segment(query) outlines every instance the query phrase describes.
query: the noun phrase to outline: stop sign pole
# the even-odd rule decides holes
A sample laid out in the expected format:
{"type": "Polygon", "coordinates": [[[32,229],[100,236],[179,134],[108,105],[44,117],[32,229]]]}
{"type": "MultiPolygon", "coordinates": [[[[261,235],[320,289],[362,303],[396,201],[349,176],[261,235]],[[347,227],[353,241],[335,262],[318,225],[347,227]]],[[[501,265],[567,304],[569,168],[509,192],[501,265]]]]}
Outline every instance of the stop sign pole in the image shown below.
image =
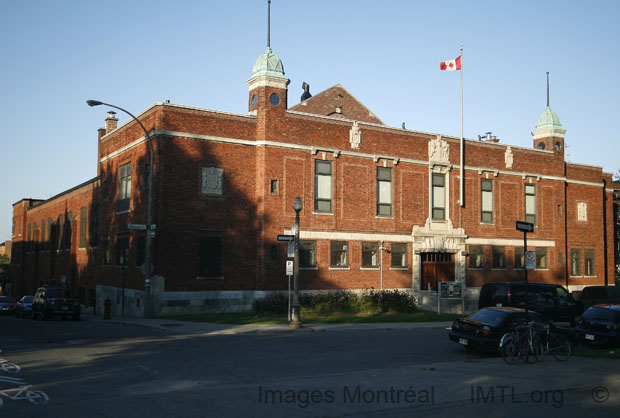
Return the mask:
{"type": "Polygon", "coordinates": [[[531,223],[519,221],[516,221],[516,229],[523,232],[524,242],[524,265],[525,287],[525,300],[526,320],[529,320],[528,317],[528,270],[525,264],[525,259],[527,252],[527,232],[533,232],[535,226],[531,223]]]}

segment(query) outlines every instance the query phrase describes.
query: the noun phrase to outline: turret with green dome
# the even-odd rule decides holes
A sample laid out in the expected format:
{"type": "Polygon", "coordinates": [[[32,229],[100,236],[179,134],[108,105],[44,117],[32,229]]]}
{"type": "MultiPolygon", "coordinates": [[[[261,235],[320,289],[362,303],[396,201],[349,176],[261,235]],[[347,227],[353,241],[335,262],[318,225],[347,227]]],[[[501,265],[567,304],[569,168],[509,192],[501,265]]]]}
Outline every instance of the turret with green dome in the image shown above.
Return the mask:
{"type": "Polygon", "coordinates": [[[538,118],[535,129],[531,132],[534,138],[534,148],[541,150],[545,150],[557,152],[563,152],[564,146],[564,137],[566,130],[562,127],[559,116],[554,112],[551,109],[549,105],[549,73],[547,73],[547,107],[538,118]]]}

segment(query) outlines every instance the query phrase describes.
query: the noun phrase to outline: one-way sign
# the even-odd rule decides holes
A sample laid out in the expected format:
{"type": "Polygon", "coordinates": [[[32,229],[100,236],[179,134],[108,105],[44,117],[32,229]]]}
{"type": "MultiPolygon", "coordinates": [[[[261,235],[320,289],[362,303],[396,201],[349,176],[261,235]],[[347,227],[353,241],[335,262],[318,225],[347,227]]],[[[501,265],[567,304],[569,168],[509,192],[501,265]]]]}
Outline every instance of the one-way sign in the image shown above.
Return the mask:
{"type": "Polygon", "coordinates": [[[516,228],[518,231],[527,232],[533,232],[534,228],[534,225],[531,223],[519,221],[516,221],[516,228]]]}
{"type": "Polygon", "coordinates": [[[278,241],[286,241],[284,242],[294,241],[295,237],[294,235],[278,235],[277,238],[278,241]]]}

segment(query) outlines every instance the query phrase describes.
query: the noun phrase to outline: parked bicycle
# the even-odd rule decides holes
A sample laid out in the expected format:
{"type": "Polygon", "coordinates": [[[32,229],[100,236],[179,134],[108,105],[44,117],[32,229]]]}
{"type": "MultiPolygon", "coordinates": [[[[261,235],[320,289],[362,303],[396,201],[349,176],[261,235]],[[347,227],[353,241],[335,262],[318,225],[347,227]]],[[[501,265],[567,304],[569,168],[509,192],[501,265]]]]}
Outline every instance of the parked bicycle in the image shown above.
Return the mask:
{"type": "Polygon", "coordinates": [[[519,359],[523,359],[527,363],[533,363],[537,361],[542,361],[544,353],[549,353],[559,361],[565,361],[569,359],[571,355],[571,346],[569,341],[565,336],[560,333],[555,331],[552,324],[532,321],[529,323],[515,327],[513,331],[505,334],[500,341],[500,351],[505,362],[509,364],[515,364],[519,359]]]}

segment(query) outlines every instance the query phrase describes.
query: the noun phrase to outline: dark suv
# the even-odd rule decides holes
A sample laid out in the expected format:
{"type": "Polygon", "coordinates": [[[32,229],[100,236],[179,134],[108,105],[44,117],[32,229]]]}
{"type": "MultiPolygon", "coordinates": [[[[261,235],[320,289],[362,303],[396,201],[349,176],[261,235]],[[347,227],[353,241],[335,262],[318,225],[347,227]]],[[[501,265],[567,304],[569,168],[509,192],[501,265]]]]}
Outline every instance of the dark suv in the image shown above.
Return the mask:
{"type": "MultiPolygon", "coordinates": [[[[581,312],[580,304],[576,302],[565,288],[559,285],[535,283],[531,283],[527,285],[528,297],[528,304],[527,308],[537,312],[548,320],[563,322],[569,322],[574,325],[576,316],[581,312]]],[[[525,304],[526,284],[522,282],[503,282],[501,283],[485,283],[481,289],[479,299],[479,308],[488,307],[511,307],[526,308],[525,304]]]]}
{"type": "Polygon", "coordinates": [[[42,286],[36,291],[32,305],[32,319],[44,319],[53,315],[57,315],[64,319],[69,316],[74,320],[80,320],[81,307],[77,299],[72,297],[68,289],[60,286],[42,286]]]}

